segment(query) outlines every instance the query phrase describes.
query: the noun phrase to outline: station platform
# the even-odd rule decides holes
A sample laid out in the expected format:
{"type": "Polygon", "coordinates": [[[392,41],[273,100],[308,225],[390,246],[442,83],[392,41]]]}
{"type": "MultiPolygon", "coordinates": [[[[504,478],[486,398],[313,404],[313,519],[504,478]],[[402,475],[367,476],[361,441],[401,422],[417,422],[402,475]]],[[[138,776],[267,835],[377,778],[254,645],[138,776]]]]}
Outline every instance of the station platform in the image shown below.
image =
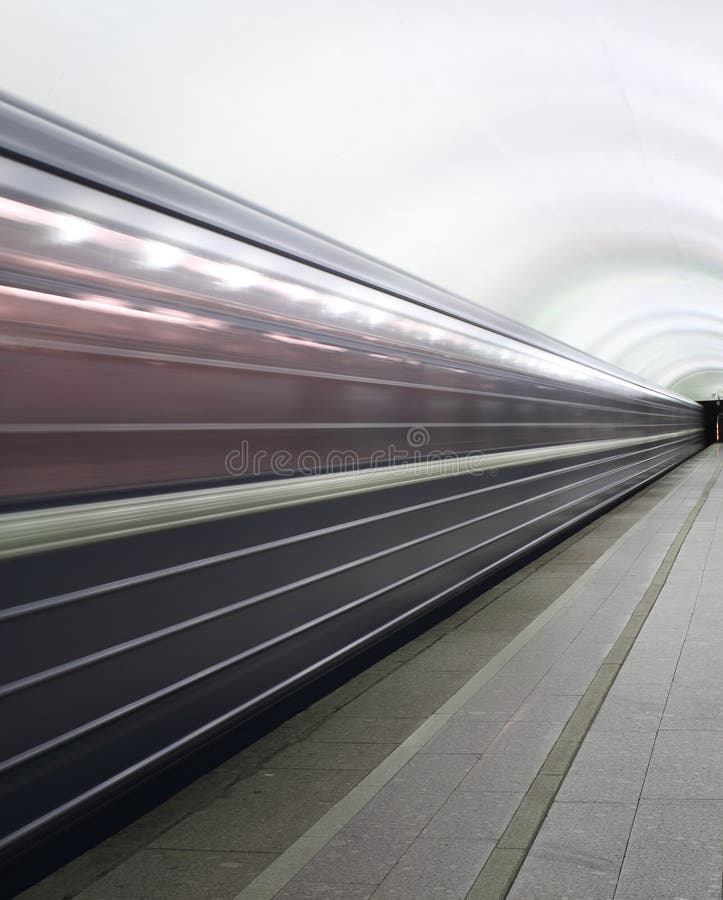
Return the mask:
{"type": "Polygon", "coordinates": [[[713,445],[303,711],[121,831],[20,895],[25,900],[272,900],[457,900],[535,900],[720,898],[723,863],[723,483],[719,445],[713,445]]]}

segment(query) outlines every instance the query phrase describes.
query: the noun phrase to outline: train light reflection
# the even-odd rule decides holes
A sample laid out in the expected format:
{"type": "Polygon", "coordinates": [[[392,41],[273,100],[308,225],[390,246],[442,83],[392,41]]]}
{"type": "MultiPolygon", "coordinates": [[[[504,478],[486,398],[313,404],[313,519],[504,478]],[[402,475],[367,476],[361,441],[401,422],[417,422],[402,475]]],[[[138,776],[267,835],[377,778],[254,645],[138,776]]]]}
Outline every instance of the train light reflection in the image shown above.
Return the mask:
{"type": "Polygon", "coordinates": [[[145,264],[152,268],[161,269],[167,269],[179,264],[183,260],[184,254],[179,248],[159,241],[146,241],[143,248],[145,264]]]}
{"type": "Polygon", "coordinates": [[[54,217],[54,222],[57,238],[60,243],[67,244],[71,244],[80,243],[91,238],[95,229],[91,223],[79,217],[70,215],[60,215],[54,217]]]}

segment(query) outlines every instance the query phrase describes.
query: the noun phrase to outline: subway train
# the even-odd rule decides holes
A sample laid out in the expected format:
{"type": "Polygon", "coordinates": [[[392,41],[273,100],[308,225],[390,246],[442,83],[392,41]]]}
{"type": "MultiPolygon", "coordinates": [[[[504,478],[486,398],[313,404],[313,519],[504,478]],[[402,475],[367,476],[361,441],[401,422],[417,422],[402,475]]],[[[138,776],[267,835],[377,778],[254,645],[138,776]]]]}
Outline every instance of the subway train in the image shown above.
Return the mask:
{"type": "Polygon", "coordinates": [[[5,99],[0,104],[0,329],[2,372],[0,464],[0,860],[8,865],[78,820],[229,731],[323,672],[583,522],[697,452],[704,444],[701,406],[214,189],[5,99]]]}

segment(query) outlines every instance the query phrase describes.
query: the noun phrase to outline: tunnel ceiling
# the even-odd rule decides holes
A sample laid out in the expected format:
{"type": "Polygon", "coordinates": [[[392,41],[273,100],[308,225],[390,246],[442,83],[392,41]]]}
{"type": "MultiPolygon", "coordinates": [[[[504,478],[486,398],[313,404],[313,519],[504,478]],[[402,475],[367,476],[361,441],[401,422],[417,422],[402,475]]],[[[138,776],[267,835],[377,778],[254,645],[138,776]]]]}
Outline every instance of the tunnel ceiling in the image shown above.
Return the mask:
{"type": "Polygon", "coordinates": [[[0,32],[0,84],[7,92],[163,161],[652,380],[698,400],[723,387],[723,8],[717,0],[601,0],[597,2],[420,2],[416,0],[372,0],[363,4],[325,0],[252,2],[229,0],[98,3],[93,0],[32,0],[12,7],[0,32]]]}

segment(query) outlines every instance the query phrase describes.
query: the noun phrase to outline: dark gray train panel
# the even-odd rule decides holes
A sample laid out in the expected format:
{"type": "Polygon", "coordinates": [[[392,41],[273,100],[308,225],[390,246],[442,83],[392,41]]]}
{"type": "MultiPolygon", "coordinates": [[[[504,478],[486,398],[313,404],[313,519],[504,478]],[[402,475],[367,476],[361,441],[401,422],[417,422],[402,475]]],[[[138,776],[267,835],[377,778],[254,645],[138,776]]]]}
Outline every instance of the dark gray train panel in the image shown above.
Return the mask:
{"type": "Polygon", "coordinates": [[[704,445],[701,407],[349,251],[13,108],[0,106],[8,137],[0,164],[0,367],[0,503],[0,642],[0,853],[6,861],[45,835],[253,713],[322,671],[675,466],[704,445]],[[93,184],[79,182],[72,158],[82,158],[93,184]]]}

